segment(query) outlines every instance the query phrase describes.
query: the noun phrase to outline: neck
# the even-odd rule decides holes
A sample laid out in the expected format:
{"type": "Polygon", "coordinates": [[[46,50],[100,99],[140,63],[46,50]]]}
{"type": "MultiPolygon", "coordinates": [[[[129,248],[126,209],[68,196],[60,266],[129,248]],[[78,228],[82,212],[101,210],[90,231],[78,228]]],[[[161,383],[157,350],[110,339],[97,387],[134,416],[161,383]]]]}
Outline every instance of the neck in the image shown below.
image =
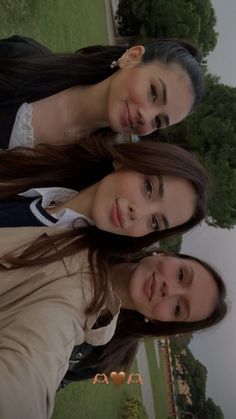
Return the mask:
{"type": "Polygon", "coordinates": [[[130,295],[129,291],[130,281],[132,275],[135,268],[136,268],[136,264],[134,263],[122,263],[111,266],[109,270],[109,274],[111,279],[112,288],[114,292],[118,295],[121,300],[121,307],[127,309],[132,309],[134,308],[131,300],[129,295],[130,295]]]}
{"type": "Polygon", "coordinates": [[[56,211],[63,210],[61,209],[67,208],[79,213],[91,219],[92,219],[92,215],[93,201],[98,183],[96,183],[84,189],[70,199],[66,201],[61,205],[55,206],[57,207],[47,208],[48,213],[54,213],[56,209],[56,211]]]}

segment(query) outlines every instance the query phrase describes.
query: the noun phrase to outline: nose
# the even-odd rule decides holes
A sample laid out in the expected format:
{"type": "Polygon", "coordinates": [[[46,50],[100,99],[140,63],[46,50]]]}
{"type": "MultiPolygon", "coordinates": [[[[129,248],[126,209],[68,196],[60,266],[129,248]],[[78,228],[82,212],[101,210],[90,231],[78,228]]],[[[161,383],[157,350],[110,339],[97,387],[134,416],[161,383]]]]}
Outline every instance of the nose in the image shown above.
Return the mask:
{"type": "Polygon", "coordinates": [[[135,221],[137,217],[137,213],[135,205],[133,203],[129,203],[128,206],[128,215],[130,219],[130,220],[135,221]]]}
{"type": "Polygon", "coordinates": [[[162,281],[160,292],[162,298],[165,298],[167,295],[168,290],[167,289],[167,285],[165,281],[162,281]]]}
{"type": "Polygon", "coordinates": [[[153,130],[153,126],[155,123],[155,119],[159,113],[158,109],[155,107],[149,105],[149,107],[147,108],[138,109],[138,124],[141,126],[147,126],[147,129],[150,129],[150,126],[153,130]]]}
{"type": "Polygon", "coordinates": [[[168,280],[163,280],[161,284],[160,290],[160,294],[162,298],[164,298],[179,295],[184,295],[187,291],[187,289],[179,284],[175,279],[171,280],[170,281],[168,277],[168,280]]]}

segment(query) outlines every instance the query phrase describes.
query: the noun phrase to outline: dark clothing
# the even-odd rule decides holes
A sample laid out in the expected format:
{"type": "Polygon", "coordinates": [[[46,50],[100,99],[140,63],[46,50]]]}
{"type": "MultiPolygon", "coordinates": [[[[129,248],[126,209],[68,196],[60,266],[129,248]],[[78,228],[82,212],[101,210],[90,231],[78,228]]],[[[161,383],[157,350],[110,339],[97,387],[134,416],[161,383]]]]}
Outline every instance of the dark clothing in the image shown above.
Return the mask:
{"type": "Polygon", "coordinates": [[[57,219],[50,215],[41,205],[42,199],[40,198],[34,199],[36,198],[17,197],[19,198],[3,201],[0,200],[0,227],[16,227],[39,226],[45,226],[45,219],[52,223],[56,223],[57,219]],[[33,204],[34,211],[31,209],[33,204]]]}
{"type": "MultiPolygon", "coordinates": [[[[13,88],[7,84],[4,80],[0,70],[0,144],[0,148],[8,149],[9,142],[17,111],[24,101],[23,99],[18,99],[13,88]]],[[[11,58],[11,59],[16,58],[16,59],[43,55],[54,54],[49,49],[32,39],[22,36],[15,35],[9,38],[0,40],[0,68],[1,70],[1,65],[6,59],[11,58]]],[[[31,102],[34,101],[31,97],[31,102]]]]}
{"type": "MultiPolygon", "coordinates": [[[[60,387],[61,389],[72,381],[91,378],[100,370],[96,366],[99,357],[103,349],[103,345],[95,348],[85,342],[83,344],[75,347],[72,354],[68,370],[60,387]]],[[[9,38],[0,40],[0,68],[2,60],[10,58],[21,58],[54,54],[49,49],[32,39],[22,36],[15,35],[9,38]]],[[[28,100],[19,100],[16,95],[12,94],[12,89],[10,89],[11,93],[9,95],[9,89],[6,88],[6,84],[2,83],[0,72],[0,148],[8,148],[9,142],[17,111],[23,102],[28,100]]],[[[14,223],[10,225],[25,225],[23,220],[20,220],[15,212],[16,217],[14,217],[14,209],[12,205],[11,211],[12,217],[15,218],[14,223]]],[[[39,99],[38,94],[35,99],[31,96],[30,102],[32,102],[39,99]]],[[[6,203],[1,205],[10,205],[6,203]]],[[[34,223],[30,225],[35,225],[35,221],[34,223]]]]}

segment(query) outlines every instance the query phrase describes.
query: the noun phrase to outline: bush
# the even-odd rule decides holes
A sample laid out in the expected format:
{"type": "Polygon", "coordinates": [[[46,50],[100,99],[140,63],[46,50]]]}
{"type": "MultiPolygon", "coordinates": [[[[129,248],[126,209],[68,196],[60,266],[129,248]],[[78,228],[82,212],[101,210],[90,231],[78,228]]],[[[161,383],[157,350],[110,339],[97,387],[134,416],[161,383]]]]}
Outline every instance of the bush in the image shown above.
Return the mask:
{"type": "Polygon", "coordinates": [[[121,419],[148,419],[148,417],[144,406],[141,400],[137,397],[132,397],[134,398],[126,398],[122,400],[121,411],[121,419]]]}

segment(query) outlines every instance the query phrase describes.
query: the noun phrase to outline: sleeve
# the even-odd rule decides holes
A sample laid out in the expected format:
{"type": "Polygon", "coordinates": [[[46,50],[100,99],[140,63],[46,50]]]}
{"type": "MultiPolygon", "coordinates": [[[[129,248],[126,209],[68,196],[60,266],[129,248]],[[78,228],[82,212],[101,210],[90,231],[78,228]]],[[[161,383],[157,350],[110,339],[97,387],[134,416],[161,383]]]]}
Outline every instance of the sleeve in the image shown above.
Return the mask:
{"type": "MultiPolygon", "coordinates": [[[[40,307],[28,310],[24,309],[23,313],[18,313],[14,320],[10,320],[5,328],[1,329],[0,340],[0,419],[6,419],[14,418],[21,419],[49,419],[53,412],[55,394],[60,383],[68,367],[68,361],[74,345],[75,325],[72,317],[50,303],[50,309],[39,304],[40,307]]],[[[84,339],[84,335],[81,331],[81,343],[84,339]]]]}
{"type": "MultiPolygon", "coordinates": [[[[10,138],[16,115],[20,105],[22,104],[22,101],[16,101],[15,94],[15,90],[4,81],[4,73],[2,80],[2,76],[0,73],[0,117],[1,125],[0,148],[4,149],[8,148],[10,138]]],[[[36,41],[27,37],[16,35],[0,40],[0,70],[2,64],[5,59],[11,59],[24,58],[41,55],[49,55],[53,53],[48,48],[36,41]]]]}
{"type": "Polygon", "coordinates": [[[14,36],[0,40],[0,59],[5,58],[22,58],[31,56],[36,55],[43,55],[52,53],[49,49],[40,43],[30,38],[23,36],[18,35],[14,35],[14,36]]]}

